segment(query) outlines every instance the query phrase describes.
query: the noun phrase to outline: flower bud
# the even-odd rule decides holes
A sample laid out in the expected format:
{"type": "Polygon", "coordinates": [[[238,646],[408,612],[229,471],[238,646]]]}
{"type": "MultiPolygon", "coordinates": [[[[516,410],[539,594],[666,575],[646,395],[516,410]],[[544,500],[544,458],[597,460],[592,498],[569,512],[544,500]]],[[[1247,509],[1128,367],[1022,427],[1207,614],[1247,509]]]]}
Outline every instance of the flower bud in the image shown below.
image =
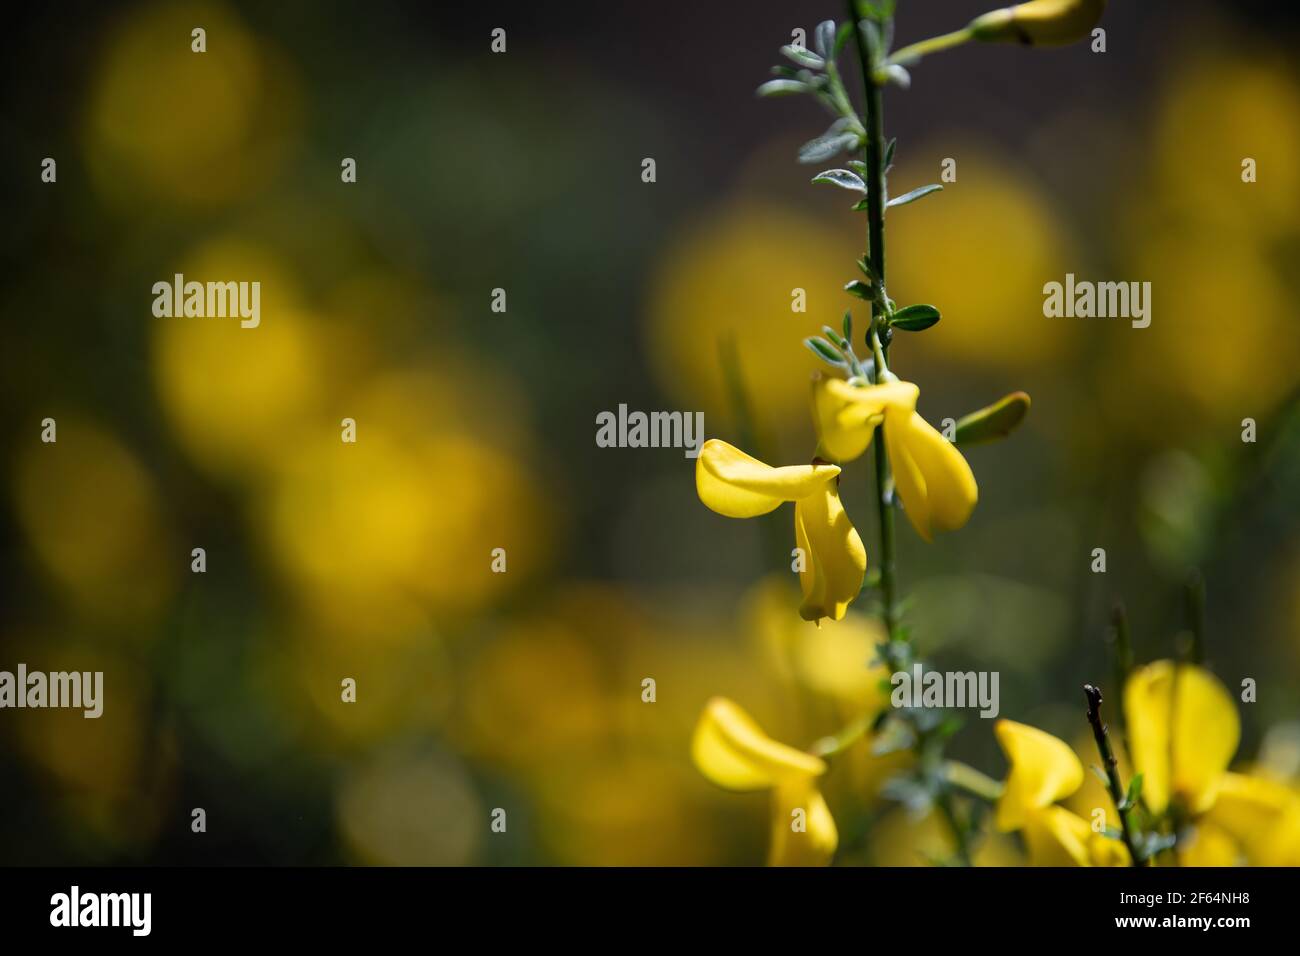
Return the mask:
{"type": "Polygon", "coordinates": [[[968,28],[973,39],[989,42],[1013,42],[1041,46],[1066,45],[1087,37],[1105,9],[1106,0],[1033,0],[1015,6],[992,11],[975,19],[968,28]]]}

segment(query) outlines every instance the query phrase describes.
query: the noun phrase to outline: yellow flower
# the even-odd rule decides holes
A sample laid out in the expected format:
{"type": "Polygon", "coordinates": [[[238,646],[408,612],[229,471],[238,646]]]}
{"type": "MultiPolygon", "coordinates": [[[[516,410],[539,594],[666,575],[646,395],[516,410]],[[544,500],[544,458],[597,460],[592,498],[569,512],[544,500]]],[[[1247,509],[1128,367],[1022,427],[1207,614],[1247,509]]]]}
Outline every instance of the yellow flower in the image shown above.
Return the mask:
{"type": "Polygon", "coordinates": [[[1055,803],[1077,791],[1084,781],[1083,766],[1069,745],[1054,736],[1031,726],[1003,719],[995,727],[995,735],[1010,764],[1010,771],[995,810],[996,826],[1001,831],[1022,830],[1031,864],[1038,866],[1128,866],[1131,859],[1121,843],[1095,831],[1087,820],[1055,803]]]}
{"type": "Polygon", "coordinates": [[[1240,721],[1231,696],[1214,676],[1200,667],[1164,660],[1140,668],[1131,675],[1125,689],[1124,704],[1128,727],[1130,751],[1135,770],[1143,774],[1143,800],[1153,813],[1162,813],[1173,799],[1181,802],[1189,813],[1201,814],[1212,806],[1239,741],[1240,721]]]}
{"type": "Polygon", "coordinates": [[[701,501],[713,511],[728,517],[743,518],[767,514],[789,500],[795,502],[795,539],[805,558],[799,576],[804,599],[799,612],[804,619],[816,621],[825,616],[840,621],[861,589],[866,567],[866,551],[839,500],[837,483],[840,467],[824,462],[774,468],[717,439],[709,439],[701,449],[696,466],[697,491],[701,501]]]}
{"type": "Polygon", "coordinates": [[[744,710],[728,699],[717,697],[708,702],[697,725],[692,744],[692,757],[701,774],[720,787],[740,791],[771,789],[774,795],[774,813],[769,863],[773,865],[811,866],[828,864],[838,844],[838,833],[830,811],[816,784],[816,779],[828,770],[823,759],[770,739],[744,710]]]}
{"type": "Polygon", "coordinates": [[[1131,858],[1124,844],[1095,831],[1087,820],[1062,807],[1052,806],[1032,813],[1023,830],[1031,866],[1131,866],[1131,858]]]}
{"type": "Polygon", "coordinates": [[[959,451],[915,411],[920,389],[914,384],[900,381],[857,387],[839,379],[822,379],[814,383],[814,414],[822,449],[829,456],[843,462],[859,457],[869,445],[876,425],[882,426],[897,489],[909,519],[920,536],[929,542],[936,531],[952,531],[965,525],[978,499],[978,487],[969,465],[959,451]]]}
{"type": "Polygon", "coordinates": [[[992,11],[977,18],[969,27],[975,39],[985,41],[1008,41],[1041,46],[1070,44],[1088,36],[1105,9],[1106,0],[1032,0],[1015,6],[992,11]]]}
{"type": "Polygon", "coordinates": [[[1068,744],[1052,735],[1031,726],[1004,719],[995,724],[995,735],[1010,765],[1010,771],[996,809],[997,827],[1004,832],[1022,828],[1030,817],[1070,795],[1082,785],[1084,777],[1083,766],[1068,744]]]}
{"type": "MultiPolygon", "coordinates": [[[[1255,775],[1228,772],[1221,776],[1215,803],[1197,823],[1197,832],[1213,841],[1218,833],[1240,848],[1250,863],[1261,866],[1300,866],[1300,795],[1283,783],[1255,775]]],[[[1236,860],[1211,860],[1206,865],[1229,865],[1236,860]]]]}

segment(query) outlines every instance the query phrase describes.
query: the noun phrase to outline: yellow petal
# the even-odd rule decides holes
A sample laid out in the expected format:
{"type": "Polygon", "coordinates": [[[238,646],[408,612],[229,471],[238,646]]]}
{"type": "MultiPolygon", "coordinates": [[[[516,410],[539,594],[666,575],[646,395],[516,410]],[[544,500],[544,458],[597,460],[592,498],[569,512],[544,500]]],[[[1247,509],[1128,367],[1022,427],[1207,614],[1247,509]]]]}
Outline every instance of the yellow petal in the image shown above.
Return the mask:
{"type": "Polygon", "coordinates": [[[1200,667],[1165,660],[1138,669],[1129,677],[1124,700],[1131,754],[1136,770],[1144,775],[1143,798],[1153,812],[1162,813],[1174,797],[1180,799],[1191,813],[1202,813],[1212,805],[1223,776],[1239,742],[1240,722],[1233,698],[1212,674],[1200,667]]]}
{"type": "Polygon", "coordinates": [[[899,382],[859,387],[840,379],[822,379],[814,381],[813,410],[821,451],[830,458],[840,462],[850,461],[860,456],[870,444],[874,429],[881,421],[886,407],[914,408],[918,393],[917,387],[911,383],[899,382]]]}
{"type": "Polygon", "coordinates": [[[1074,792],[1082,784],[1084,775],[1083,766],[1068,744],[1050,734],[1028,725],[1002,719],[995,726],[995,735],[1010,765],[1010,771],[996,810],[997,827],[1004,832],[1021,828],[1039,811],[1074,792]]]}
{"type": "Polygon", "coordinates": [[[848,607],[858,596],[864,579],[867,560],[864,545],[841,504],[835,479],[825,481],[821,490],[797,502],[795,506],[796,543],[805,555],[804,569],[799,576],[804,599],[799,612],[805,620],[816,621],[823,617],[838,621],[844,617],[848,607]]]}
{"type": "Polygon", "coordinates": [[[1093,861],[1088,847],[1093,834],[1087,821],[1064,808],[1052,806],[1045,809],[1031,810],[1025,819],[1023,829],[1030,865],[1055,867],[1070,866],[1090,866],[1093,861]]]}
{"type": "Polygon", "coordinates": [[[696,766],[707,779],[721,787],[741,791],[763,789],[792,781],[814,777],[826,772],[826,763],[819,758],[768,738],[744,710],[727,698],[715,697],[707,703],[695,730],[692,746],[692,756],[696,766]]]}
{"type": "Polygon", "coordinates": [[[1244,852],[1252,866],[1292,866],[1300,864],[1300,796],[1282,783],[1253,775],[1226,773],[1221,777],[1217,797],[1213,805],[1198,822],[1197,827],[1208,826],[1229,835],[1244,852]]]}
{"type": "Polygon", "coordinates": [[[956,530],[966,523],[977,501],[978,489],[971,469],[959,450],[915,412],[891,411],[885,415],[885,437],[896,484],[908,518],[922,538],[929,541],[935,532],[956,530]]]}
{"type": "Polygon", "coordinates": [[[795,501],[819,489],[821,484],[839,474],[840,468],[832,464],[799,465],[774,468],[717,439],[709,439],[703,446],[697,459],[696,470],[697,491],[701,501],[712,510],[729,517],[743,518],[766,514],[786,501],[795,501]]]}
{"type": "Polygon", "coordinates": [[[1236,866],[1241,862],[1241,853],[1236,842],[1226,831],[1205,820],[1197,821],[1189,837],[1179,839],[1178,860],[1179,865],[1187,867],[1213,867],[1236,866]]]}
{"type": "Polygon", "coordinates": [[[774,793],[774,815],[768,865],[777,866],[825,866],[831,861],[838,844],[838,832],[833,818],[823,796],[811,779],[806,778],[781,785],[774,793]]]}

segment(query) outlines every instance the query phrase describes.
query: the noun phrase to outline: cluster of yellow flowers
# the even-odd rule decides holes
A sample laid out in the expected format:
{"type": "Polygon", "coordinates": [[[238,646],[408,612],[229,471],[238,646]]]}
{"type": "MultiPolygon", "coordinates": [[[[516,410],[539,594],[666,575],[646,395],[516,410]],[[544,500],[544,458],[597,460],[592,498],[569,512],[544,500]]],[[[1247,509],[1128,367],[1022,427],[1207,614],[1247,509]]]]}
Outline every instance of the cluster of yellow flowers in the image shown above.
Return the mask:
{"type": "MultiPolygon", "coordinates": [[[[1136,670],[1127,681],[1124,698],[1129,750],[1134,771],[1142,776],[1139,805],[1147,819],[1163,819],[1173,809],[1184,830],[1169,862],[1187,866],[1228,866],[1243,862],[1267,866],[1300,866],[1300,789],[1263,771],[1235,772],[1228,769],[1239,744],[1240,723],[1231,695],[1213,675],[1198,666],[1161,660],[1136,670]]],[[[735,791],[772,790],[773,822],[769,861],[773,865],[822,865],[829,863],[838,845],[838,828],[817,786],[828,765],[819,757],[770,739],[738,705],[720,697],[708,703],[695,732],[692,758],[711,782],[735,791]]],[[[1059,804],[1080,789],[1086,776],[1082,762],[1067,742],[1037,728],[1003,718],[994,733],[1010,767],[992,816],[997,830],[1022,834],[1028,863],[1037,866],[1130,866],[1133,861],[1125,845],[1105,832],[1115,824],[1107,808],[1092,808],[1089,820],[1059,804]]]]}
{"type": "MultiPolygon", "coordinates": [[[[802,619],[841,621],[864,588],[867,552],[838,496],[841,466],[863,455],[878,432],[877,465],[884,525],[894,489],[912,526],[924,540],[965,525],[978,499],[977,483],[955,440],[998,438],[1017,425],[1029,403],[1021,392],[966,418],[950,441],[917,414],[919,387],[894,376],[884,364],[892,325],[918,332],[939,318],[930,305],[898,311],[883,290],[883,170],[880,165],[879,86],[922,57],[971,40],[1053,45],[1087,37],[1105,8],[1105,0],[1036,0],[981,16],[964,29],[915,44],[883,58],[875,23],[864,23],[871,40],[859,46],[869,94],[878,96],[864,163],[852,164],[863,176],[836,169],[817,177],[864,193],[873,258],[858,263],[870,282],[849,284],[872,292],[871,364],[859,363],[852,351],[850,316],[842,338],[826,328],[831,344],[809,339],[812,349],[849,377],[815,378],[811,404],[819,444],[811,463],[773,467],[716,438],[704,443],[696,464],[696,488],[704,505],[733,519],[761,516],[793,501],[802,619]],[[912,309],[929,310],[930,323],[910,326],[903,317],[912,309]]],[[[1262,771],[1231,772],[1240,738],[1240,722],[1232,696],[1210,672],[1194,664],[1161,660],[1133,670],[1123,682],[1121,737],[1131,784],[1123,794],[1119,766],[1099,713],[1100,692],[1089,686],[1089,718],[1106,770],[1110,805],[1081,807],[1084,764],[1069,744],[1038,728],[1003,718],[994,728],[1009,769],[1002,784],[964,766],[970,797],[990,802],[997,831],[1020,834],[1028,862],[1034,865],[1127,866],[1136,863],[1297,865],[1300,861],[1300,786],[1262,771]],[[1069,798],[1091,818],[1060,804],[1069,798]]],[[[807,751],[773,740],[733,701],[719,697],[709,701],[695,729],[691,756],[709,781],[733,791],[772,791],[773,819],[769,861],[775,865],[825,865],[839,844],[838,828],[820,786],[831,755],[841,750],[840,738],[826,738],[807,751]]],[[[886,661],[905,660],[891,652],[904,645],[892,609],[892,584],[883,583],[886,661]]],[[[797,62],[833,60],[835,25],[819,26],[819,57],[796,53],[797,62]]],[[[810,78],[787,69],[788,79],[767,84],[775,93],[821,89],[810,78]]],[[[892,563],[892,524],[882,527],[883,567],[892,563]]],[[[963,860],[969,861],[964,832],[945,803],[963,860]]],[[[870,712],[856,724],[860,735],[880,725],[870,712]]],[[[901,204],[940,188],[935,185],[897,199],[901,204]]],[[[853,129],[871,127],[846,114],[853,129]]],[[[888,21],[893,6],[874,15],[888,21]]]]}
{"type": "MultiPolygon", "coordinates": [[[[805,559],[799,574],[804,599],[799,614],[807,620],[841,619],[861,591],[867,564],[866,549],[838,499],[839,465],[819,458],[807,465],[772,467],[720,440],[711,439],[703,445],[696,466],[697,491],[702,502],[717,513],[737,519],[767,514],[786,502],[795,502],[795,540],[805,559]]],[[[869,446],[876,427],[881,426],[904,510],[918,534],[929,541],[935,531],[955,530],[966,523],[979,495],[971,469],[961,453],[915,411],[919,390],[915,384],[900,381],[855,385],[840,379],[820,379],[814,383],[813,405],[821,452],[843,464],[860,456],[869,446]]]]}

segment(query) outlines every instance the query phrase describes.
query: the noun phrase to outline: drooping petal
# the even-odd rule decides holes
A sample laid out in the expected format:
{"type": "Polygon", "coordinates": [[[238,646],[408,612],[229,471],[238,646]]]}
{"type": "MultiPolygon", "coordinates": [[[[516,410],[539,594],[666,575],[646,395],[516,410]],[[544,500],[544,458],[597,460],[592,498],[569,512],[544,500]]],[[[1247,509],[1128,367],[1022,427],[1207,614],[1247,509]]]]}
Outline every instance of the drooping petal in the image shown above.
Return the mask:
{"type": "Polygon", "coordinates": [[[997,827],[1004,832],[1022,828],[1036,812],[1048,807],[1077,790],[1084,780],[1083,766],[1068,744],[1052,735],[1031,726],[1003,719],[995,724],[995,735],[1010,765],[1010,771],[996,810],[997,827]]]}
{"type": "Polygon", "coordinates": [[[825,616],[839,622],[860,592],[865,574],[867,559],[865,548],[840,501],[835,479],[829,479],[820,490],[795,503],[796,545],[804,551],[805,563],[799,579],[804,598],[799,614],[806,620],[817,621],[825,616]]]}
{"type": "Polygon", "coordinates": [[[796,780],[806,780],[826,772],[826,763],[819,758],[770,739],[744,710],[727,698],[715,697],[707,703],[696,728],[692,743],[692,755],[695,765],[706,778],[721,787],[742,791],[763,789],[796,780]]]}
{"type": "Polygon", "coordinates": [[[978,499],[978,488],[969,465],[960,451],[917,413],[890,410],[885,416],[885,435],[896,484],[908,518],[922,538],[929,541],[935,532],[956,530],[966,523],[978,499]]]}
{"type": "Polygon", "coordinates": [[[701,501],[712,510],[729,517],[742,518],[766,514],[784,502],[798,500],[817,490],[823,482],[839,474],[840,467],[827,463],[778,467],[774,468],[717,439],[710,439],[704,443],[696,462],[697,491],[701,501]]]}
{"type": "Polygon", "coordinates": [[[1126,685],[1124,702],[1132,757],[1136,770],[1144,774],[1143,798],[1153,812],[1162,813],[1172,798],[1180,798],[1191,813],[1202,813],[1212,805],[1223,777],[1240,741],[1240,720],[1231,695],[1211,673],[1194,665],[1165,661],[1158,661],[1134,671],[1126,685]]]}
{"type": "Polygon", "coordinates": [[[854,460],[862,454],[870,444],[875,426],[881,422],[886,408],[914,408],[919,391],[913,383],[898,382],[858,387],[840,379],[824,378],[814,382],[813,411],[821,450],[829,457],[842,463],[854,460]]]}
{"type": "Polygon", "coordinates": [[[825,799],[813,780],[805,778],[784,783],[774,791],[772,832],[768,863],[772,866],[825,866],[831,861],[838,844],[838,831],[825,799]]]}

